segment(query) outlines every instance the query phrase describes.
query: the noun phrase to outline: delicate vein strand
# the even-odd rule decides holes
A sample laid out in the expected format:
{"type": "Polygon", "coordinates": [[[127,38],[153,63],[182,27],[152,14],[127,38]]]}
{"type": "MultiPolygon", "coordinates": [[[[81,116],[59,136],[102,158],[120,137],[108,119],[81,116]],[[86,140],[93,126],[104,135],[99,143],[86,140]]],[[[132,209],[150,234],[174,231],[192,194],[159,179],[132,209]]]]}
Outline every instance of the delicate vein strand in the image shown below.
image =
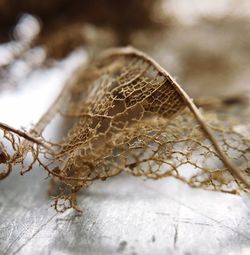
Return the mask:
{"type": "Polygon", "coordinates": [[[0,127],[1,129],[9,131],[14,133],[21,137],[22,137],[27,140],[36,144],[40,145],[45,148],[49,150],[51,150],[51,148],[49,147],[43,142],[39,139],[33,136],[27,132],[21,131],[23,130],[16,129],[4,123],[0,122],[0,127]]]}

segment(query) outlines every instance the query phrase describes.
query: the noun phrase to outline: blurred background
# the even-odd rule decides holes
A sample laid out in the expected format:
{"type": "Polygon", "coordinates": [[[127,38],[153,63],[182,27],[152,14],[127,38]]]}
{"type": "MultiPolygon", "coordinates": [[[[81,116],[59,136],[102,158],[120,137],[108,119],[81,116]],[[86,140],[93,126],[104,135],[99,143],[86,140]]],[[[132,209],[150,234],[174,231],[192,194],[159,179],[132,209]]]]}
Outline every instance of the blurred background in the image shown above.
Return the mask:
{"type": "MultiPolygon", "coordinates": [[[[51,94],[61,88],[63,81],[78,66],[96,57],[104,49],[111,47],[131,45],[147,53],[163,66],[179,82],[192,98],[209,97],[224,97],[248,93],[250,89],[248,83],[250,74],[249,70],[250,62],[249,54],[250,42],[250,3],[246,0],[192,1],[178,0],[131,0],[125,1],[107,0],[88,0],[82,1],[56,0],[52,1],[8,0],[0,0],[0,83],[1,95],[23,89],[30,90],[29,100],[34,99],[33,92],[46,93],[51,94]],[[47,92],[39,91],[46,88],[47,92]],[[42,89],[38,84],[43,83],[42,89]]],[[[4,96],[1,100],[5,106],[7,101],[4,96]]],[[[9,109],[14,105],[9,100],[9,109]]],[[[0,115],[4,114],[2,108],[0,115]]],[[[10,119],[5,119],[14,124],[10,119]]],[[[28,109],[22,111],[27,113],[28,109]]]]}
{"type": "MultiPolygon", "coordinates": [[[[83,1],[57,0],[0,0],[0,120],[18,128],[23,127],[30,128],[48,108],[67,81],[71,79],[73,72],[78,66],[86,65],[102,51],[111,47],[131,45],[147,53],[166,69],[188,93],[194,100],[242,97],[250,94],[250,57],[250,0],[219,0],[215,1],[183,0],[87,0],[83,1]]],[[[49,207],[50,201],[46,194],[47,184],[46,175],[35,170],[21,178],[16,172],[0,183],[0,254],[170,254],[250,254],[250,220],[249,199],[230,195],[192,189],[174,180],[146,181],[127,176],[123,176],[103,183],[94,184],[79,200],[84,212],[82,217],[71,213],[59,216],[49,207]]]]}

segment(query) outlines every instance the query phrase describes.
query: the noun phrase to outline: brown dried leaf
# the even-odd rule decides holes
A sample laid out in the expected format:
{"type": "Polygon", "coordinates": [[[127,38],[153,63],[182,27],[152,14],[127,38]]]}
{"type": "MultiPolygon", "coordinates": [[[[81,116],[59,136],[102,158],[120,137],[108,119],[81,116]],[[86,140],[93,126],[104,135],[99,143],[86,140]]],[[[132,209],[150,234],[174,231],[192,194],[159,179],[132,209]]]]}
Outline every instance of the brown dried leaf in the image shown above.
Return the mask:
{"type": "Polygon", "coordinates": [[[76,195],[82,187],[86,187],[94,180],[99,179],[104,180],[125,171],[137,176],[156,179],[171,176],[187,183],[191,186],[233,193],[238,193],[242,191],[249,191],[249,176],[248,172],[250,140],[231,127],[229,132],[228,125],[223,125],[216,119],[207,114],[208,123],[189,97],[167,72],[154,61],[144,54],[132,48],[122,48],[107,52],[80,74],[71,87],[66,87],[56,102],[36,126],[34,130],[36,134],[41,134],[44,128],[59,110],[65,115],[76,119],[76,123],[68,133],[67,137],[55,149],[55,153],[47,152],[46,157],[49,153],[49,162],[44,162],[40,157],[42,144],[37,144],[37,153],[32,149],[35,160],[52,175],[60,178],[53,183],[60,186],[59,193],[55,197],[55,209],[62,211],[72,207],[77,209],[76,195]],[[66,95],[71,98],[69,106],[64,100],[66,95]],[[61,199],[68,203],[59,203],[61,199]]]}

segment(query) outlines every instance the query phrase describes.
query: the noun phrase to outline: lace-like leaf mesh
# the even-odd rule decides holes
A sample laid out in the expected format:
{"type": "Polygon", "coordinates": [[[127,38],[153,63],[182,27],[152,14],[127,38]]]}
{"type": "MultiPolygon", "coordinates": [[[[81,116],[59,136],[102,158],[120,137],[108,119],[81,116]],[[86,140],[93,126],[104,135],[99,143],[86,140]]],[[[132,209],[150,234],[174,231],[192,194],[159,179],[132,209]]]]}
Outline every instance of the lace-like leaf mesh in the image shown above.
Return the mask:
{"type": "MultiPolygon", "coordinates": [[[[136,51],[115,54],[108,54],[91,64],[80,76],[70,91],[70,103],[66,105],[61,105],[61,112],[69,117],[75,118],[75,124],[69,131],[66,138],[62,141],[55,154],[45,153],[50,158],[48,163],[43,163],[39,156],[45,149],[36,144],[38,153],[34,154],[35,150],[32,146],[33,157],[51,174],[60,178],[59,191],[55,199],[55,206],[57,210],[64,210],[72,207],[76,208],[75,194],[82,188],[89,185],[95,179],[105,179],[125,171],[133,175],[156,179],[172,176],[184,182],[193,187],[198,187],[225,192],[238,193],[242,191],[249,191],[248,187],[230,170],[211,140],[204,131],[185,98],[177,88],[170,76],[164,74],[158,66],[148,58],[136,51]],[[61,199],[69,203],[60,204],[61,199]]],[[[217,142],[231,162],[238,167],[242,175],[249,182],[249,164],[250,154],[249,123],[243,123],[244,116],[238,115],[233,107],[220,112],[209,111],[204,114],[217,142]]],[[[11,158],[1,143],[0,162],[5,163],[11,158]]]]}

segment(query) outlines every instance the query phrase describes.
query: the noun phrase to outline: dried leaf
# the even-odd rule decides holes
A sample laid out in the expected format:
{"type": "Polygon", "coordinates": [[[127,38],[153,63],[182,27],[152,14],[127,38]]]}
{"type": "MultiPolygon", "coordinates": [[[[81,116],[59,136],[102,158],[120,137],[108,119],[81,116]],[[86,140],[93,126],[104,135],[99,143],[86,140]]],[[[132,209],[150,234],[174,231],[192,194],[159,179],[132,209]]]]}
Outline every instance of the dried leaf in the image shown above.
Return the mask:
{"type": "Polygon", "coordinates": [[[59,110],[63,115],[74,118],[76,122],[63,141],[54,148],[54,152],[46,151],[45,145],[36,143],[36,149],[29,147],[35,160],[52,175],[58,177],[57,182],[54,178],[54,185],[60,185],[59,193],[55,197],[55,209],[62,211],[72,207],[77,209],[76,195],[82,187],[86,187],[94,180],[104,180],[125,171],[137,176],[156,179],[172,176],[192,186],[232,193],[249,192],[249,157],[250,140],[243,135],[226,126],[220,126],[218,121],[207,114],[208,123],[189,97],[167,72],[154,61],[138,50],[129,47],[127,48],[115,49],[107,52],[80,74],[78,78],[70,86],[66,87],[56,102],[40,121],[33,131],[37,134],[41,134],[44,128],[59,110]],[[66,105],[64,97],[70,97],[70,103],[66,105]],[[42,153],[50,162],[46,162],[40,156],[42,153]]]}

